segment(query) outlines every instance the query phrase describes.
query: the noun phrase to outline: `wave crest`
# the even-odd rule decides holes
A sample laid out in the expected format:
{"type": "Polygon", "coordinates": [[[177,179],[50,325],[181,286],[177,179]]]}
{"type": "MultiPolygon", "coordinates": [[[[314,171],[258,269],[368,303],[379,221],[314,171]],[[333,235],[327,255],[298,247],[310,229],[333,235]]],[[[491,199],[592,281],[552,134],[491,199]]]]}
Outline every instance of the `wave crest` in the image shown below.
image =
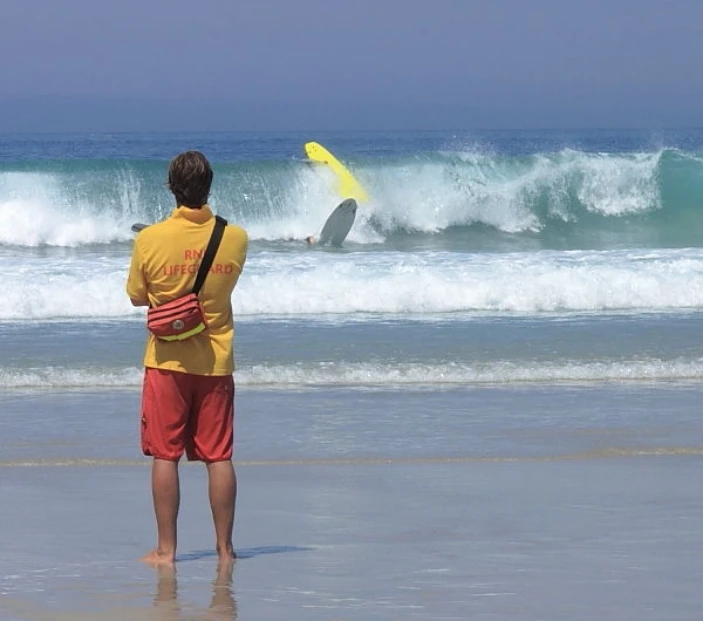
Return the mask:
{"type": "MultiPolygon", "coordinates": [[[[376,244],[410,235],[448,236],[454,229],[481,228],[525,240],[560,238],[564,247],[582,247],[584,231],[607,246],[629,240],[631,223],[647,230],[647,239],[661,242],[662,234],[683,241],[703,241],[690,219],[698,223],[697,207],[703,199],[703,162],[698,157],[672,150],[636,153],[593,153],[567,149],[556,152],[517,156],[475,152],[439,153],[364,161],[350,166],[373,198],[359,209],[349,240],[359,244],[376,244]]],[[[94,162],[77,170],[65,163],[39,170],[0,171],[0,244],[74,246],[120,242],[130,239],[129,226],[136,221],[148,223],[165,217],[172,207],[172,198],[163,184],[162,171],[152,163],[94,162]]],[[[239,163],[218,166],[211,204],[215,210],[248,229],[252,240],[267,241],[300,240],[319,229],[338,201],[330,171],[301,162],[278,161],[262,163],[239,163]]]]}

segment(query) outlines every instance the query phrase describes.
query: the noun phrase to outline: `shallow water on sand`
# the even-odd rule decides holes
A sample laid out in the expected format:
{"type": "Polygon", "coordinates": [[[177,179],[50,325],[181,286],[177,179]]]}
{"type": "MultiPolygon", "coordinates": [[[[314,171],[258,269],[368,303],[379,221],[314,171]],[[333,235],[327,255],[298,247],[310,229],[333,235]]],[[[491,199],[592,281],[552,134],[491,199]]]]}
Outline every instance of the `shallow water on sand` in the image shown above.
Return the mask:
{"type": "Polygon", "coordinates": [[[281,391],[240,390],[237,397],[237,459],[239,482],[236,545],[240,557],[231,576],[217,575],[203,469],[196,465],[182,467],[183,494],[177,572],[155,572],[135,561],[152,543],[153,530],[147,461],[137,452],[138,392],[5,394],[1,397],[0,500],[3,527],[0,536],[0,619],[226,619],[358,620],[571,619],[616,618],[624,621],[695,620],[700,615],[702,566],[695,551],[701,547],[703,508],[697,477],[703,458],[703,430],[697,408],[702,392],[693,384],[643,386],[638,384],[591,387],[558,386],[419,391],[370,391],[354,389],[281,391]]]}

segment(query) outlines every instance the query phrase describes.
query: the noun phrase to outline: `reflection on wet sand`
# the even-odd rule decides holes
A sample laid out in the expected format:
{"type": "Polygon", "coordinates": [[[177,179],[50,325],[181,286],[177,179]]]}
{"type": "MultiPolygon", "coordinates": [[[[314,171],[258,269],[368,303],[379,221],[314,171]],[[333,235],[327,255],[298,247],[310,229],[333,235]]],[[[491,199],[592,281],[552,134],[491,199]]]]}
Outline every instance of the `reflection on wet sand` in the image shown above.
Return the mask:
{"type": "Polygon", "coordinates": [[[162,621],[182,621],[187,620],[212,621],[237,621],[237,606],[233,588],[233,574],[234,562],[218,564],[215,578],[212,584],[212,594],[209,608],[195,608],[182,606],[178,598],[177,570],[175,565],[154,567],[158,575],[154,599],[154,607],[158,610],[157,620],[162,621]]]}

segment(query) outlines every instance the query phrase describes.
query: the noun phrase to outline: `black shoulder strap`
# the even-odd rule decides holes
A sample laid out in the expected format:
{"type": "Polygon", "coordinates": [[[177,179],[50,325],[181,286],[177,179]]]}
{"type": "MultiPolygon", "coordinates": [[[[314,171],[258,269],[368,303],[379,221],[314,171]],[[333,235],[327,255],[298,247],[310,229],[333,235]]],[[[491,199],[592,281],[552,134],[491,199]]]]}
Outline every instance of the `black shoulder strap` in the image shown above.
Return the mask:
{"type": "Polygon", "coordinates": [[[215,224],[196,277],[192,292],[197,295],[202,287],[216,254],[223,236],[224,230],[227,225],[227,221],[223,218],[219,216],[215,216],[215,224]]]}

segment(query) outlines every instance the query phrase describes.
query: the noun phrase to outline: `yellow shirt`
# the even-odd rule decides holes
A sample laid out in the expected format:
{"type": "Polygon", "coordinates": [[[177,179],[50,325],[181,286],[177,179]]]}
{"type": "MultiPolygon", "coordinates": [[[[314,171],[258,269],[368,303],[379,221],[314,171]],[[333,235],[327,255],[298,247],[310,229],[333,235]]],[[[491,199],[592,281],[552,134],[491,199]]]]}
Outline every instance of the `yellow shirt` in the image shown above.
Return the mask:
{"type": "MultiPolygon", "coordinates": [[[[234,331],[231,296],[245,262],[248,244],[247,233],[239,226],[228,225],[199,296],[205,313],[208,329],[184,341],[162,341],[149,333],[144,358],[144,366],[182,372],[196,375],[219,376],[232,374],[234,370],[233,339],[234,331]]],[[[191,292],[198,268],[214,226],[215,218],[209,206],[205,205],[199,209],[180,207],[174,210],[169,218],[142,230],[135,239],[126,291],[134,304],[157,306],[191,292]]]]}

